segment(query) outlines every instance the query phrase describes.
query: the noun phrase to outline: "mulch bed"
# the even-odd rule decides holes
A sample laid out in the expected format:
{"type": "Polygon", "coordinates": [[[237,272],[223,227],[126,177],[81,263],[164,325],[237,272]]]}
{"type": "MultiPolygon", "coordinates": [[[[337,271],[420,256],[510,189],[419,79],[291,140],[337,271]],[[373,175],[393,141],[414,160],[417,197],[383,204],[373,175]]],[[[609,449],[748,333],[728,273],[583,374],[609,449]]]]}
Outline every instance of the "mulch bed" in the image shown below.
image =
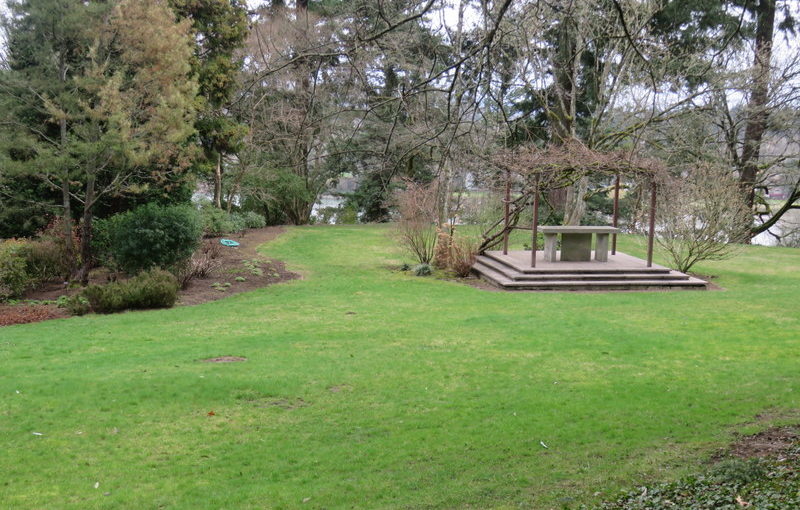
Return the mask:
{"type": "Polygon", "coordinates": [[[38,305],[0,305],[0,326],[6,326],[38,322],[46,320],[69,317],[69,314],[63,309],[51,304],[45,305],[40,304],[38,305]]]}
{"type": "MultiPolygon", "coordinates": [[[[260,229],[253,229],[239,235],[228,235],[223,237],[240,242],[239,247],[225,247],[220,245],[218,261],[220,265],[209,278],[192,280],[188,287],[179,292],[178,306],[194,305],[217,300],[231,295],[254,290],[278,283],[298,279],[300,276],[287,270],[283,262],[258,255],[257,247],[275,238],[283,232],[282,227],[267,227],[260,229]]],[[[59,318],[70,317],[67,312],[53,304],[40,304],[24,303],[16,305],[0,305],[0,326],[30,323],[59,318]]],[[[66,288],[63,282],[49,282],[34,290],[27,292],[23,297],[23,301],[54,301],[64,295],[72,295],[80,292],[80,288],[66,288]]],[[[115,276],[103,267],[91,272],[90,284],[105,284],[115,276]]],[[[205,243],[218,244],[221,237],[203,239],[205,243]]]]}

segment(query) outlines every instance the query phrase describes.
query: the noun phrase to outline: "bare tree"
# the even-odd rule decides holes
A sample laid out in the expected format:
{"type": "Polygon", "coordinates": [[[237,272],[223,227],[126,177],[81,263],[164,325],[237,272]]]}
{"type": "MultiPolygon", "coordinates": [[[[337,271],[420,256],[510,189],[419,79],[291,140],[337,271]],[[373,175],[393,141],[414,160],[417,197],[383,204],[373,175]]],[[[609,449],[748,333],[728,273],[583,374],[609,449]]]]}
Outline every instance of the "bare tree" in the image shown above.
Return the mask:
{"type": "Polygon", "coordinates": [[[663,179],[659,184],[658,212],[656,216],[656,241],[671,259],[675,268],[683,272],[689,271],[697,262],[708,260],[722,260],[735,254],[736,243],[741,243],[748,239],[751,220],[749,207],[743,198],[737,181],[727,168],[709,164],[700,164],[680,176],[663,179]]]}

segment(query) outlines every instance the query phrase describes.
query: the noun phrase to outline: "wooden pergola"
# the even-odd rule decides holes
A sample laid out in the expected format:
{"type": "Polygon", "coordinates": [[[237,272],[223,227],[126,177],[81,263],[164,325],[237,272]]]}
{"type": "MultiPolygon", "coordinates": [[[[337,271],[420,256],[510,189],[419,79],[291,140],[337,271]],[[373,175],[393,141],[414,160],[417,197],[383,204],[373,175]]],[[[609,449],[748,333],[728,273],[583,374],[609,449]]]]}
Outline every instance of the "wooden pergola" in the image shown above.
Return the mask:
{"type": "MultiPolygon", "coordinates": [[[[657,183],[664,167],[658,161],[637,157],[630,152],[623,151],[603,152],[593,151],[576,140],[566,144],[544,148],[526,147],[504,153],[494,158],[494,165],[505,173],[504,213],[502,218],[493,224],[483,235],[484,240],[480,248],[481,253],[502,242],[504,255],[508,255],[508,241],[511,230],[516,229],[531,230],[531,267],[536,267],[540,193],[544,191],[566,188],[585,176],[598,173],[614,177],[614,185],[612,226],[616,228],[619,222],[619,202],[622,175],[649,180],[650,193],[647,258],[647,267],[652,267],[655,227],[657,183]],[[520,213],[529,203],[532,207],[532,227],[520,227],[516,225],[520,213]],[[512,199],[512,179],[515,175],[521,177],[524,184],[520,196],[512,199]],[[504,228],[499,232],[492,232],[501,224],[504,228]]],[[[611,253],[616,255],[617,233],[612,234],[611,253]]]]}

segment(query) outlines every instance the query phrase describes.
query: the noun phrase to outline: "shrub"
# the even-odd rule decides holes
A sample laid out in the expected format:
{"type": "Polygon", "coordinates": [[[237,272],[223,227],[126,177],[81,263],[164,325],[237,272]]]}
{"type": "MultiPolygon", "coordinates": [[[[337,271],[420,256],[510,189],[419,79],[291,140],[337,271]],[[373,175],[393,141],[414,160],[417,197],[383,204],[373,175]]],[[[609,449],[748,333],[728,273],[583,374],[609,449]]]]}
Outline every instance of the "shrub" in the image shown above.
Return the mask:
{"type": "Polygon", "coordinates": [[[112,237],[111,237],[115,222],[121,218],[121,215],[116,215],[108,218],[96,219],[93,222],[91,245],[96,264],[114,270],[117,268],[112,249],[112,237]]]}
{"type": "Polygon", "coordinates": [[[26,258],[27,243],[20,241],[11,240],[0,243],[0,301],[2,301],[18,296],[32,285],[35,279],[28,272],[28,266],[26,258]]]}
{"type": "Polygon", "coordinates": [[[224,234],[234,232],[235,226],[229,214],[223,210],[219,209],[209,203],[201,205],[200,211],[202,222],[203,233],[208,236],[215,236],[224,234]]]}
{"type": "MultiPolygon", "coordinates": [[[[682,272],[688,272],[697,262],[709,260],[723,260],[735,254],[736,243],[747,241],[753,220],[751,210],[742,197],[740,185],[727,168],[702,163],[680,178],[664,179],[657,189],[660,195],[657,205],[655,239],[672,261],[673,267],[682,272]]],[[[646,213],[642,212],[641,217],[646,218],[646,213]]],[[[647,221],[642,221],[641,225],[647,225],[647,221]]]]}
{"type": "Polygon", "coordinates": [[[478,251],[480,243],[478,240],[465,236],[463,237],[456,237],[451,244],[450,262],[448,268],[458,276],[463,277],[469,276],[476,261],[478,255],[478,251]]]}
{"type": "Polygon", "coordinates": [[[178,265],[173,268],[173,273],[177,279],[181,288],[186,289],[191,281],[198,278],[209,278],[221,265],[221,261],[217,260],[217,257],[210,254],[200,251],[194,254],[191,258],[178,265]]]}
{"type": "Polygon", "coordinates": [[[88,300],[92,310],[98,313],[112,313],[130,309],[171,308],[176,302],[179,285],[175,276],[164,270],[154,269],[142,273],[126,281],[115,282],[104,285],[92,285],[83,290],[81,295],[88,300]]]}
{"type": "Polygon", "coordinates": [[[428,264],[420,264],[416,266],[413,269],[415,276],[428,276],[432,274],[432,267],[428,264]]]}
{"type": "Polygon", "coordinates": [[[65,296],[67,295],[58,297],[57,303],[58,307],[66,309],[72,316],[81,316],[90,312],[90,303],[83,295],[65,296]]]}
{"type": "Polygon", "coordinates": [[[253,211],[249,211],[243,214],[245,224],[247,228],[262,228],[266,227],[266,220],[263,215],[257,213],[253,211]]]}
{"type": "Polygon", "coordinates": [[[246,219],[244,215],[238,213],[230,214],[230,220],[232,224],[233,228],[231,232],[239,233],[244,231],[248,228],[246,219]]]}
{"type": "Polygon", "coordinates": [[[155,204],[147,204],[134,210],[122,214],[116,219],[109,223],[112,254],[119,267],[130,274],[155,267],[170,267],[190,257],[198,245],[201,235],[201,228],[196,211],[186,206],[159,206],[155,204]]]}
{"type": "Polygon", "coordinates": [[[479,240],[466,236],[460,235],[456,235],[454,231],[449,232],[445,230],[439,230],[438,237],[434,260],[434,265],[439,268],[448,270],[461,277],[469,276],[477,257],[480,244],[479,240]]]}
{"type": "Polygon", "coordinates": [[[400,220],[397,224],[397,233],[401,245],[422,264],[430,264],[434,257],[437,238],[437,232],[434,226],[437,214],[437,202],[438,186],[434,183],[427,186],[409,182],[404,190],[396,194],[397,203],[400,216],[400,220]]]}
{"type": "Polygon", "coordinates": [[[27,270],[30,277],[38,281],[48,281],[69,276],[73,267],[74,262],[67,253],[65,244],[61,244],[55,239],[46,237],[27,243],[24,251],[24,255],[26,260],[27,270]]]}

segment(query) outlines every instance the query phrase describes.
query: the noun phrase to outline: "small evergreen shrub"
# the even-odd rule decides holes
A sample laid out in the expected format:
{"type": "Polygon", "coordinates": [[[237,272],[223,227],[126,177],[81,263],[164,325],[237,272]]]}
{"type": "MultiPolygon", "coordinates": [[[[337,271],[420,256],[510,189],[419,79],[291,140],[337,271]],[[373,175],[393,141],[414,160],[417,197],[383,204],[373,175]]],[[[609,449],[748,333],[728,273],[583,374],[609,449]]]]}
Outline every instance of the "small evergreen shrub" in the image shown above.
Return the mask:
{"type": "Polygon", "coordinates": [[[416,276],[428,276],[432,274],[432,267],[428,264],[420,264],[415,266],[413,271],[416,276]]]}
{"type": "Polygon", "coordinates": [[[175,276],[164,270],[154,269],[142,273],[126,281],[114,282],[104,285],[91,285],[82,291],[81,296],[87,299],[93,311],[99,313],[113,313],[125,310],[136,309],[170,308],[176,303],[179,284],[175,276]]]}
{"type": "Polygon", "coordinates": [[[66,295],[58,298],[57,303],[57,307],[66,309],[72,316],[81,316],[91,312],[90,304],[87,298],[81,295],[67,296],[66,295]]]}
{"type": "Polygon", "coordinates": [[[196,211],[186,206],[161,206],[151,203],[122,214],[109,224],[111,243],[111,250],[114,259],[121,269],[130,274],[155,267],[169,267],[189,258],[198,246],[201,236],[201,226],[196,211]]]}

